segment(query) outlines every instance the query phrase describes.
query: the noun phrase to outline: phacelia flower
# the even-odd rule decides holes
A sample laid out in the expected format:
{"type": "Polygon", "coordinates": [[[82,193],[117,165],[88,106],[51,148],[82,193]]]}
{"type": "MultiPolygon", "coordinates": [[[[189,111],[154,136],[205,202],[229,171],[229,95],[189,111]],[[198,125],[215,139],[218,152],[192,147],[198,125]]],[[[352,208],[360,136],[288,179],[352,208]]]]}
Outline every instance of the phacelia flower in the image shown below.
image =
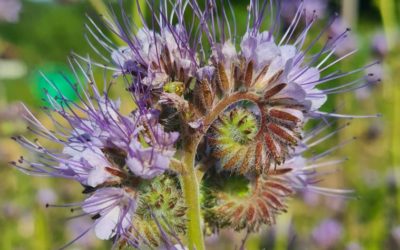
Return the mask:
{"type": "Polygon", "coordinates": [[[108,95],[108,85],[102,93],[97,88],[92,75],[78,65],[90,87],[90,94],[85,88],[85,84],[71,84],[79,96],[79,103],[70,102],[60,92],[57,98],[48,96],[54,112],[65,121],[61,122],[51,115],[57,131],[48,130],[31,114],[26,115],[33,132],[62,146],[60,152],[20,136],[14,137],[17,141],[38,155],[38,162],[32,162],[23,158],[12,164],[27,173],[72,179],[81,183],[88,198],[77,206],[93,218],[95,232],[100,239],[113,239],[120,247],[129,246],[164,247],[183,246],[179,240],[187,235],[188,249],[204,249],[202,232],[217,231],[221,228],[256,231],[264,225],[274,224],[278,215],[290,209],[287,201],[297,193],[306,191],[331,196],[348,196],[351,191],[321,187],[317,183],[325,173],[321,167],[339,164],[344,159],[320,160],[343,145],[338,145],[321,154],[308,157],[306,151],[335,135],[337,130],[318,137],[328,126],[318,126],[310,132],[305,131],[305,124],[312,119],[332,123],[330,117],[349,118],[357,116],[323,112],[322,108],[330,95],[359,89],[369,84],[364,77],[351,77],[367,69],[370,65],[347,72],[335,71],[334,66],[353,53],[353,47],[344,44],[349,36],[350,29],[336,26],[339,17],[333,17],[314,39],[306,38],[317,19],[317,14],[306,10],[306,4],[300,1],[291,21],[281,30],[278,21],[282,13],[281,4],[273,5],[274,1],[249,0],[245,33],[237,34],[236,17],[230,2],[225,5],[214,0],[208,0],[202,8],[196,0],[164,1],[157,5],[150,1],[146,3],[152,21],[149,25],[139,6],[138,12],[142,22],[141,26],[132,25],[124,9],[118,16],[111,12],[112,20],[105,20],[105,24],[121,39],[123,46],[116,46],[90,18],[88,39],[95,51],[109,66],[75,55],[77,59],[111,72],[116,82],[123,79],[126,89],[134,101],[131,114],[123,114],[118,110],[122,104],[108,95]],[[107,50],[102,55],[96,47],[96,42],[107,50]],[[332,86],[332,81],[342,79],[339,86],[332,86]],[[352,81],[345,82],[348,75],[352,81]],[[322,42],[322,48],[315,45],[322,42]]]}
{"type": "Polygon", "coordinates": [[[94,228],[96,235],[99,239],[109,239],[116,235],[124,235],[125,233],[131,226],[132,215],[136,208],[136,199],[134,195],[134,192],[114,187],[99,188],[89,197],[82,203],[82,210],[86,213],[92,215],[94,219],[95,217],[94,228]]]}
{"type": "MultiPolygon", "coordinates": [[[[183,16],[177,15],[179,19],[176,25],[169,23],[168,20],[160,20],[160,33],[151,28],[145,26],[136,31],[132,38],[121,32],[118,27],[112,27],[120,34],[122,39],[126,41],[128,46],[113,51],[111,57],[114,64],[124,72],[138,72],[142,78],[142,83],[152,89],[160,89],[168,82],[178,81],[187,84],[196,74],[199,62],[198,58],[189,41],[190,37],[187,31],[183,25],[183,16]]],[[[169,18],[166,16],[162,16],[161,18],[169,18]]],[[[164,12],[163,15],[168,15],[164,12]]]]}
{"type": "MultiPolygon", "coordinates": [[[[31,140],[22,136],[13,137],[16,141],[38,155],[38,162],[32,162],[22,157],[16,162],[11,163],[17,168],[29,174],[66,178],[79,182],[84,188],[83,192],[89,196],[81,203],[64,205],[80,209],[94,220],[93,227],[97,237],[101,239],[116,239],[116,242],[123,240],[131,233],[136,209],[144,196],[143,191],[147,185],[148,181],[169,171],[170,162],[175,153],[174,145],[179,136],[179,132],[166,132],[158,120],[157,112],[136,103],[137,108],[127,115],[123,115],[119,110],[120,102],[111,100],[105,90],[101,95],[91,75],[86,73],[82,67],[82,72],[89,81],[89,88],[85,89],[86,84],[74,85],[67,80],[75,90],[81,101],[80,104],[71,102],[59,90],[59,96],[55,97],[48,95],[48,99],[52,106],[45,109],[50,118],[53,122],[55,130],[48,129],[34,117],[27,109],[25,117],[29,123],[29,129],[43,139],[47,140],[46,144],[62,146],[62,150],[58,152],[48,146],[44,146],[39,143],[39,139],[31,140]]],[[[83,66],[76,64],[79,68],[83,66]]],[[[178,188],[175,193],[179,193],[178,188]]]]}

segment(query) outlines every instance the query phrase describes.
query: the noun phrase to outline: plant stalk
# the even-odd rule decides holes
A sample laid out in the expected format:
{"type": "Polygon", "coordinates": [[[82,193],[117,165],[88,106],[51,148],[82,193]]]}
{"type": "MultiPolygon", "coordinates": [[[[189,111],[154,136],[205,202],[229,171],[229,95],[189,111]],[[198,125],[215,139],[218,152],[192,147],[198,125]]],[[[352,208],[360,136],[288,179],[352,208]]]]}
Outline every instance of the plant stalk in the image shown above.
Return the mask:
{"type": "MultiPolygon", "coordinates": [[[[200,179],[196,173],[195,164],[195,160],[197,148],[204,134],[202,133],[197,133],[188,137],[182,161],[185,166],[185,170],[182,174],[182,184],[185,201],[188,208],[187,212],[188,224],[188,237],[189,249],[203,250],[205,249],[203,233],[201,225],[201,217],[200,200],[199,185],[200,179]]],[[[237,92],[225,97],[217,103],[213,109],[203,120],[204,127],[203,128],[203,132],[208,130],[211,125],[225,109],[234,103],[242,100],[246,100],[254,102],[258,101],[259,97],[252,93],[237,92]]]]}
{"type": "Polygon", "coordinates": [[[187,208],[188,230],[188,246],[190,250],[205,250],[204,240],[201,222],[200,196],[199,189],[199,181],[197,178],[195,167],[195,157],[198,144],[200,140],[190,140],[185,148],[186,151],[183,156],[183,162],[185,166],[186,170],[182,175],[182,184],[184,197],[187,208]]]}
{"type": "MultiPolygon", "coordinates": [[[[182,160],[186,170],[182,174],[182,179],[181,180],[185,202],[188,208],[187,212],[188,226],[188,245],[190,250],[205,250],[204,238],[201,223],[201,215],[200,202],[199,185],[200,179],[196,173],[195,164],[195,159],[197,148],[204,134],[202,133],[196,133],[195,135],[189,136],[186,141],[185,150],[182,160]]],[[[203,131],[207,131],[211,125],[218,116],[221,113],[232,104],[242,100],[248,100],[256,103],[259,99],[257,95],[250,93],[237,92],[225,97],[220,101],[216,105],[210,113],[203,119],[204,126],[203,131]]]]}

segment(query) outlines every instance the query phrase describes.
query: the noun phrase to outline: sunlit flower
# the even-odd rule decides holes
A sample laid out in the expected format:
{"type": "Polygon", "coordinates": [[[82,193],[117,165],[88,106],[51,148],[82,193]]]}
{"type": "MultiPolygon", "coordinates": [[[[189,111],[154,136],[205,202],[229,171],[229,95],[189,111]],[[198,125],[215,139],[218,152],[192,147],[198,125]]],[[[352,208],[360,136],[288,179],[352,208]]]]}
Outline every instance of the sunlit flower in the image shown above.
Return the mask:
{"type": "Polygon", "coordinates": [[[143,182],[161,175],[169,169],[170,161],[175,152],[174,145],[180,134],[176,132],[166,132],[158,120],[157,112],[137,104],[138,108],[128,115],[121,114],[119,110],[120,102],[109,99],[107,92],[100,93],[91,75],[82,70],[85,77],[91,81],[87,90],[84,84],[80,85],[71,85],[81,100],[80,104],[71,102],[59,90],[59,96],[55,97],[48,95],[48,100],[52,105],[47,112],[53,122],[55,130],[48,129],[34,117],[32,113],[26,110],[26,118],[30,125],[29,129],[41,139],[47,140],[46,144],[52,145],[57,144],[63,148],[60,153],[49,146],[43,146],[38,139],[31,140],[22,136],[13,137],[16,141],[38,155],[38,161],[34,162],[22,157],[16,162],[11,162],[15,167],[29,174],[66,178],[78,181],[84,188],[83,192],[89,196],[84,202],[64,205],[66,207],[73,207],[73,210],[80,209],[86,214],[91,215],[94,221],[93,227],[98,239],[109,239],[115,236],[116,241],[125,239],[132,230],[132,222],[140,195],[143,182]]]}
{"type": "MultiPolygon", "coordinates": [[[[127,42],[129,46],[113,51],[111,56],[115,65],[122,69],[122,73],[128,73],[135,72],[139,73],[142,78],[143,84],[152,89],[161,89],[165,83],[169,81],[178,81],[185,82],[190,81],[190,78],[195,76],[199,62],[196,55],[189,42],[190,36],[182,24],[173,25],[163,20],[160,26],[160,34],[151,28],[145,27],[138,30],[136,34],[133,34],[133,39],[120,32],[122,38],[127,42]]],[[[179,22],[183,22],[183,16],[177,15],[179,22]]]]}
{"type": "MultiPolygon", "coordinates": [[[[139,7],[138,13],[143,22],[139,29],[131,23],[123,9],[119,18],[112,12],[112,20],[105,20],[105,24],[121,39],[123,46],[116,46],[90,18],[88,40],[95,51],[108,65],[75,55],[76,59],[112,72],[114,81],[124,80],[126,89],[134,100],[131,113],[125,115],[120,112],[121,101],[110,99],[107,85],[99,92],[92,75],[78,64],[90,87],[90,94],[83,85],[71,85],[77,93],[81,102],[73,104],[60,93],[57,98],[48,96],[54,112],[63,118],[64,123],[51,116],[57,131],[49,131],[31,114],[26,115],[33,132],[63,147],[61,153],[20,136],[14,139],[40,156],[37,163],[22,158],[12,164],[30,174],[47,175],[72,179],[81,183],[88,198],[75,206],[92,216],[95,233],[100,239],[113,239],[118,246],[183,248],[179,237],[189,236],[189,248],[202,249],[202,232],[215,232],[222,228],[244,229],[248,232],[257,231],[261,226],[274,224],[278,215],[290,209],[287,201],[297,193],[308,192],[335,197],[348,197],[352,191],[319,186],[319,181],[325,173],[321,168],[341,163],[344,159],[323,159],[343,144],[310,157],[308,151],[332,136],[341,129],[323,134],[332,122],[329,117],[353,118],[357,116],[321,111],[329,95],[352,91],[368,85],[365,77],[355,78],[351,76],[367,69],[370,65],[347,72],[336,71],[335,66],[355,51],[347,44],[350,30],[337,24],[340,20],[336,17],[313,39],[306,38],[318,16],[315,11],[309,12],[300,1],[292,20],[281,31],[278,20],[282,12],[280,4],[274,5],[274,1],[249,0],[245,33],[237,34],[236,17],[230,2],[220,4],[215,0],[206,1],[204,8],[196,0],[164,1],[157,5],[147,3],[152,23],[148,25],[139,7]],[[311,120],[321,120],[323,124],[307,132],[304,125],[311,120]],[[103,55],[96,47],[96,42],[108,52],[103,55]],[[327,85],[338,79],[342,79],[339,86],[327,85]],[[264,24],[271,16],[268,29],[264,24]],[[322,41],[322,48],[315,46],[322,41]],[[203,217],[205,229],[201,228],[203,217]],[[202,196],[198,191],[202,187],[202,196]]],[[[325,245],[334,240],[317,237],[325,245]]],[[[332,230],[324,224],[319,231],[332,230]]]]}

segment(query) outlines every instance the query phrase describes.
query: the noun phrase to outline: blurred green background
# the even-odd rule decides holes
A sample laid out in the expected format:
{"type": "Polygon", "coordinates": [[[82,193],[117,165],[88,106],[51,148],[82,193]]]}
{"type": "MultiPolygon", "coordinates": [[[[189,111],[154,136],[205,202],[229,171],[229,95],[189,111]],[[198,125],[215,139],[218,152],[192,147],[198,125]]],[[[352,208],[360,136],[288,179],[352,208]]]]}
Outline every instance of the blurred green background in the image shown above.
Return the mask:
{"type": "MultiPolygon", "coordinates": [[[[382,113],[382,118],[353,120],[351,126],[333,137],[317,150],[321,151],[355,136],[359,139],[334,152],[339,156],[347,156],[349,160],[321,184],[331,187],[355,189],[358,198],[346,200],[303,194],[291,201],[288,213],[279,217],[277,225],[264,230],[258,235],[251,235],[247,245],[247,249],[338,249],[359,250],[400,249],[400,96],[400,59],[400,47],[397,34],[400,27],[400,1],[392,0],[330,0],[325,2],[321,9],[315,7],[321,19],[310,32],[309,38],[315,37],[335,11],[341,13],[342,27],[352,26],[352,36],[346,49],[357,48],[359,52],[334,67],[347,71],[377,60],[382,61],[379,65],[360,73],[365,74],[372,72],[382,80],[364,89],[349,93],[332,96],[324,108],[329,111],[336,107],[340,113],[359,114],[382,113]]],[[[75,238],[90,225],[90,220],[81,219],[71,220],[68,209],[44,207],[46,203],[59,204],[83,200],[79,185],[68,181],[27,176],[10,167],[7,163],[26,153],[13,141],[9,139],[13,134],[27,134],[26,125],[20,118],[21,100],[46,124],[50,124],[46,116],[40,113],[39,107],[43,105],[42,89],[47,87],[40,75],[42,71],[52,80],[63,82],[58,72],[62,72],[68,77],[72,77],[66,59],[72,51],[82,55],[95,55],[83,37],[87,33],[84,26],[88,21],[86,14],[99,21],[99,13],[103,13],[104,7],[100,1],[58,0],[33,0],[29,1],[9,0],[0,0],[0,204],[0,249],[56,249],[75,238]]],[[[220,238],[210,237],[207,241],[210,249],[234,249],[233,243],[242,239],[225,230],[220,238]]],[[[71,246],[70,249],[109,249],[111,245],[96,239],[93,234],[89,234],[71,246]]],[[[246,9],[247,1],[231,1],[238,14],[238,30],[243,32],[245,23],[242,15],[246,9]]],[[[122,87],[113,90],[124,98],[129,98],[122,87]]],[[[126,1],[127,8],[133,9],[133,1],[126,1]]],[[[284,4],[293,5],[295,1],[288,1],[284,4]]],[[[67,96],[75,98],[71,91],[67,96]]],[[[283,13],[290,16],[289,10],[283,13]]]]}

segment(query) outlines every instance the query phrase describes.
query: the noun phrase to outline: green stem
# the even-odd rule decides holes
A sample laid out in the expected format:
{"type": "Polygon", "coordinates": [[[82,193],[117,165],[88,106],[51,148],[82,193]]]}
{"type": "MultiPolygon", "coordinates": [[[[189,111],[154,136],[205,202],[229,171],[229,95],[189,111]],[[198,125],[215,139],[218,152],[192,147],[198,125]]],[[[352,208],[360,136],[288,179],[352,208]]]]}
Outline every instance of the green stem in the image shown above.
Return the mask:
{"type": "Polygon", "coordinates": [[[205,250],[203,235],[201,224],[201,213],[200,204],[199,185],[199,181],[197,178],[195,168],[195,156],[199,140],[191,140],[185,148],[186,152],[184,154],[183,158],[183,162],[186,168],[184,173],[182,175],[182,182],[184,197],[186,204],[188,208],[187,212],[188,226],[188,243],[189,249],[205,250]]]}
{"type": "MultiPolygon", "coordinates": [[[[182,161],[185,166],[185,170],[182,174],[182,184],[185,201],[188,208],[187,212],[188,224],[188,241],[189,249],[204,250],[205,248],[201,223],[201,217],[200,200],[199,189],[200,175],[196,175],[195,162],[195,157],[198,146],[204,134],[197,133],[197,134],[188,137],[182,161]]],[[[248,100],[256,103],[259,99],[257,95],[250,93],[237,92],[223,98],[203,120],[204,126],[203,131],[207,131],[210,126],[218,116],[221,113],[232,104],[242,100],[248,100]]]]}
{"type": "Polygon", "coordinates": [[[221,101],[219,101],[210,113],[205,117],[203,121],[204,125],[204,130],[207,131],[208,129],[218,116],[228,107],[234,103],[244,100],[250,101],[256,103],[258,103],[259,99],[260,99],[258,95],[254,93],[248,92],[236,92],[228,96],[224,97],[221,101]]]}

